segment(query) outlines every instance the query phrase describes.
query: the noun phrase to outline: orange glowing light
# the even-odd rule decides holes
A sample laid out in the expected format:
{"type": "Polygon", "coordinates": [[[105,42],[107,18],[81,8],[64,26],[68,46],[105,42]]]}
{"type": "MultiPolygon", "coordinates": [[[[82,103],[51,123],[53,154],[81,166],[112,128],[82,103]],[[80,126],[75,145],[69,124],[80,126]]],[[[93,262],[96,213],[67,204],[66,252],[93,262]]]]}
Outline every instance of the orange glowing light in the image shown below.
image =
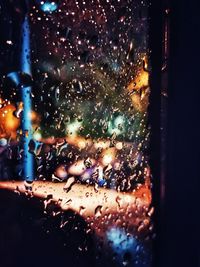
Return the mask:
{"type": "Polygon", "coordinates": [[[133,80],[128,84],[127,89],[134,107],[137,111],[141,112],[145,112],[147,108],[149,103],[148,98],[149,100],[149,92],[150,94],[149,85],[149,78],[148,63],[147,58],[145,55],[142,59],[143,65],[141,69],[138,72],[134,80],[133,80]]]}
{"type": "Polygon", "coordinates": [[[147,71],[143,70],[141,70],[134,80],[130,82],[130,83],[127,88],[130,93],[132,90],[136,90],[137,91],[144,87],[148,87],[149,83],[149,73],[147,71]]]}
{"type": "Polygon", "coordinates": [[[15,106],[11,104],[7,104],[7,105],[1,108],[0,111],[0,136],[3,137],[7,137],[16,138],[16,132],[20,124],[20,122],[19,118],[15,117],[14,114],[14,113],[16,110],[15,106]]]}
{"type": "Polygon", "coordinates": [[[116,155],[116,148],[112,147],[114,148],[109,148],[103,151],[102,153],[102,157],[101,161],[104,166],[106,166],[113,163],[115,159],[116,155]]]}
{"type": "Polygon", "coordinates": [[[34,111],[31,111],[30,118],[31,116],[31,120],[33,124],[39,124],[39,123],[41,119],[39,115],[39,114],[34,111]]]}

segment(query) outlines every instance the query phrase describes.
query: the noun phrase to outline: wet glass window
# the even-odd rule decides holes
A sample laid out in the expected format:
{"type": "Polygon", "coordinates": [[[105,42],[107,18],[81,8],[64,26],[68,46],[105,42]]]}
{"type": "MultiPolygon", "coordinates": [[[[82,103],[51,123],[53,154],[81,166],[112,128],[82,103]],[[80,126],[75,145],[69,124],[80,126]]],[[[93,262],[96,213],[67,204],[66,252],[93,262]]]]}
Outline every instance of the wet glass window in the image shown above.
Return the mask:
{"type": "Polygon", "coordinates": [[[30,3],[17,3],[2,4],[3,23],[11,28],[8,32],[4,29],[1,55],[3,59],[2,66],[0,104],[0,187],[9,189],[22,196],[42,199],[43,211],[46,217],[45,222],[58,217],[58,228],[70,232],[72,237],[68,241],[68,246],[75,236],[77,250],[81,254],[89,253],[86,245],[88,236],[92,236],[90,249],[94,256],[93,266],[139,266],[150,267],[152,255],[153,224],[151,219],[154,209],[151,204],[152,197],[151,188],[151,170],[149,162],[149,145],[150,127],[148,110],[151,91],[149,84],[151,72],[149,41],[149,14],[150,0],[127,0],[43,1],[37,0],[30,3]],[[84,229],[79,242],[75,229],[84,229]],[[11,67],[5,62],[13,62],[11,67]]]}

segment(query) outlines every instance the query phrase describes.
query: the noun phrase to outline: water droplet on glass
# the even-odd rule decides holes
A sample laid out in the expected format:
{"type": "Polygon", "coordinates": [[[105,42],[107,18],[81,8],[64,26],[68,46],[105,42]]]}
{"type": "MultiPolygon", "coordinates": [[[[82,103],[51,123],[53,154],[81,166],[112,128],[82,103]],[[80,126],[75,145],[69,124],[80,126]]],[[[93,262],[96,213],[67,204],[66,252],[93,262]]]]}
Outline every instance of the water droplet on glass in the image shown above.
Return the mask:
{"type": "Polygon", "coordinates": [[[95,217],[100,217],[102,214],[102,206],[100,205],[96,207],[95,210],[95,217]]]}
{"type": "Polygon", "coordinates": [[[33,84],[33,80],[31,76],[27,73],[22,72],[18,71],[20,72],[11,72],[5,77],[4,82],[5,86],[9,87],[7,88],[12,87],[23,88],[31,86],[33,84]]]}
{"type": "Polygon", "coordinates": [[[34,182],[30,181],[26,180],[28,181],[24,181],[24,185],[26,190],[28,191],[32,191],[32,187],[33,183],[34,182]]]}
{"type": "Polygon", "coordinates": [[[84,162],[85,167],[88,169],[92,167],[92,162],[90,158],[89,157],[85,159],[84,162]]]}
{"type": "Polygon", "coordinates": [[[7,143],[7,139],[3,138],[1,138],[0,141],[0,146],[5,147],[6,146],[8,142],[7,143]]]}
{"type": "Polygon", "coordinates": [[[72,91],[79,94],[82,93],[83,89],[82,83],[76,79],[75,78],[72,82],[72,91]]]}
{"type": "Polygon", "coordinates": [[[131,259],[132,257],[130,252],[126,252],[123,256],[123,266],[127,266],[131,263],[131,259]]]}

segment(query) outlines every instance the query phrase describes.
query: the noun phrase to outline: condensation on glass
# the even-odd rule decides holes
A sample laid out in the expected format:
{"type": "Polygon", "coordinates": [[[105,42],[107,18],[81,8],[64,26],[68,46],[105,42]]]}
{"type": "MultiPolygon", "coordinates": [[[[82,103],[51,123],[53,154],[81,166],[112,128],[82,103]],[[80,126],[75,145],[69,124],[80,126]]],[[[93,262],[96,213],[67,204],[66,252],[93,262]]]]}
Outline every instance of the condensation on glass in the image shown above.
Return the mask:
{"type": "MultiPolygon", "coordinates": [[[[5,163],[1,167],[1,186],[9,189],[43,198],[45,210],[52,202],[63,210],[71,210],[82,217],[88,223],[86,234],[92,231],[94,235],[94,248],[96,255],[96,266],[106,265],[109,261],[110,266],[151,266],[153,227],[151,219],[154,209],[151,205],[151,172],[149,164],[149,140],[150,130],[148,116],[149,96],[151,92],[148,79],[151,74],[149,59],[149,21],[148,12],[151,1],[131,0],[123,1],[118,0],[62,1],[38,1],[27,10],[22,27],[22,39],[20,52],[21,62],[20,68],[4,75],[4,87],[12,88],[10,96],[5,99],[2,92],[0,114],[1,125],[0,130],[0,159],[5,163]],[[14,100],[19,91],[21,96],[14,100]]],[[[60,226],[64,228],[67,222],[62,218],[60,226]]]]}

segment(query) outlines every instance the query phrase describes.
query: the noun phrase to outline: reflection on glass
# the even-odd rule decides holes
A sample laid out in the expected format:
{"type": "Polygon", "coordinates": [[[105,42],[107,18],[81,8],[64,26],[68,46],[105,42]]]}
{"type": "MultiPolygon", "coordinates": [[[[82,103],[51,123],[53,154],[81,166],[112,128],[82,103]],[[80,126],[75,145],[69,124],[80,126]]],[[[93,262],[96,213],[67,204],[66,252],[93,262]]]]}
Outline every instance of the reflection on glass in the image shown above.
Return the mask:
{"type": "MultiPolygon", "coordinates": [[[[35,1],[35,5],[31,6],[26,16],[30,29],[30,40],[31,47],[28,60],[32,70],[32,78],[22,69],[7,75],[4,80],[4,88],[12,88],[10,98],[6,99],[1,98],[0,118],[1,122],[0,157],[6,163],[1,166],[1,187],[44,198],[45,209],[53,202],[63,210],[71,210],[83,217],[95,234],[96,266],[102,266],[107,260],[114,266],[151,266],[151,237],[153,228],[151,218],[153,211],[151,204],[151,189],[149,158],[148,150],[150,129],[148,124],[149,86],[150,69],[149,65],[148,26],[148,15],[149,1],[132,1],[93,0],[89,1],[35,1]],[[22,95],[28,87],[32,104],[31,112],[25,111],[27,101],[22,95]],[[25,175],[27,164],[24,158],[31,156],[32,161],[27,169],[33,168],[34,180],[32,184],[29,174],[25,175]],[[22,97],[20,101],[13,100],[19,89],[19,83],[22,97]],[[26,121],[31,122],[31,129],[23,128],[26,121]],[[26,154],[26,142],[29,146],[26,154]],[[10,178],[16,181],[9,182],[10,178]]],[[[65,222],[61,221],[61,227],[65,227],[65,222]]]]}

